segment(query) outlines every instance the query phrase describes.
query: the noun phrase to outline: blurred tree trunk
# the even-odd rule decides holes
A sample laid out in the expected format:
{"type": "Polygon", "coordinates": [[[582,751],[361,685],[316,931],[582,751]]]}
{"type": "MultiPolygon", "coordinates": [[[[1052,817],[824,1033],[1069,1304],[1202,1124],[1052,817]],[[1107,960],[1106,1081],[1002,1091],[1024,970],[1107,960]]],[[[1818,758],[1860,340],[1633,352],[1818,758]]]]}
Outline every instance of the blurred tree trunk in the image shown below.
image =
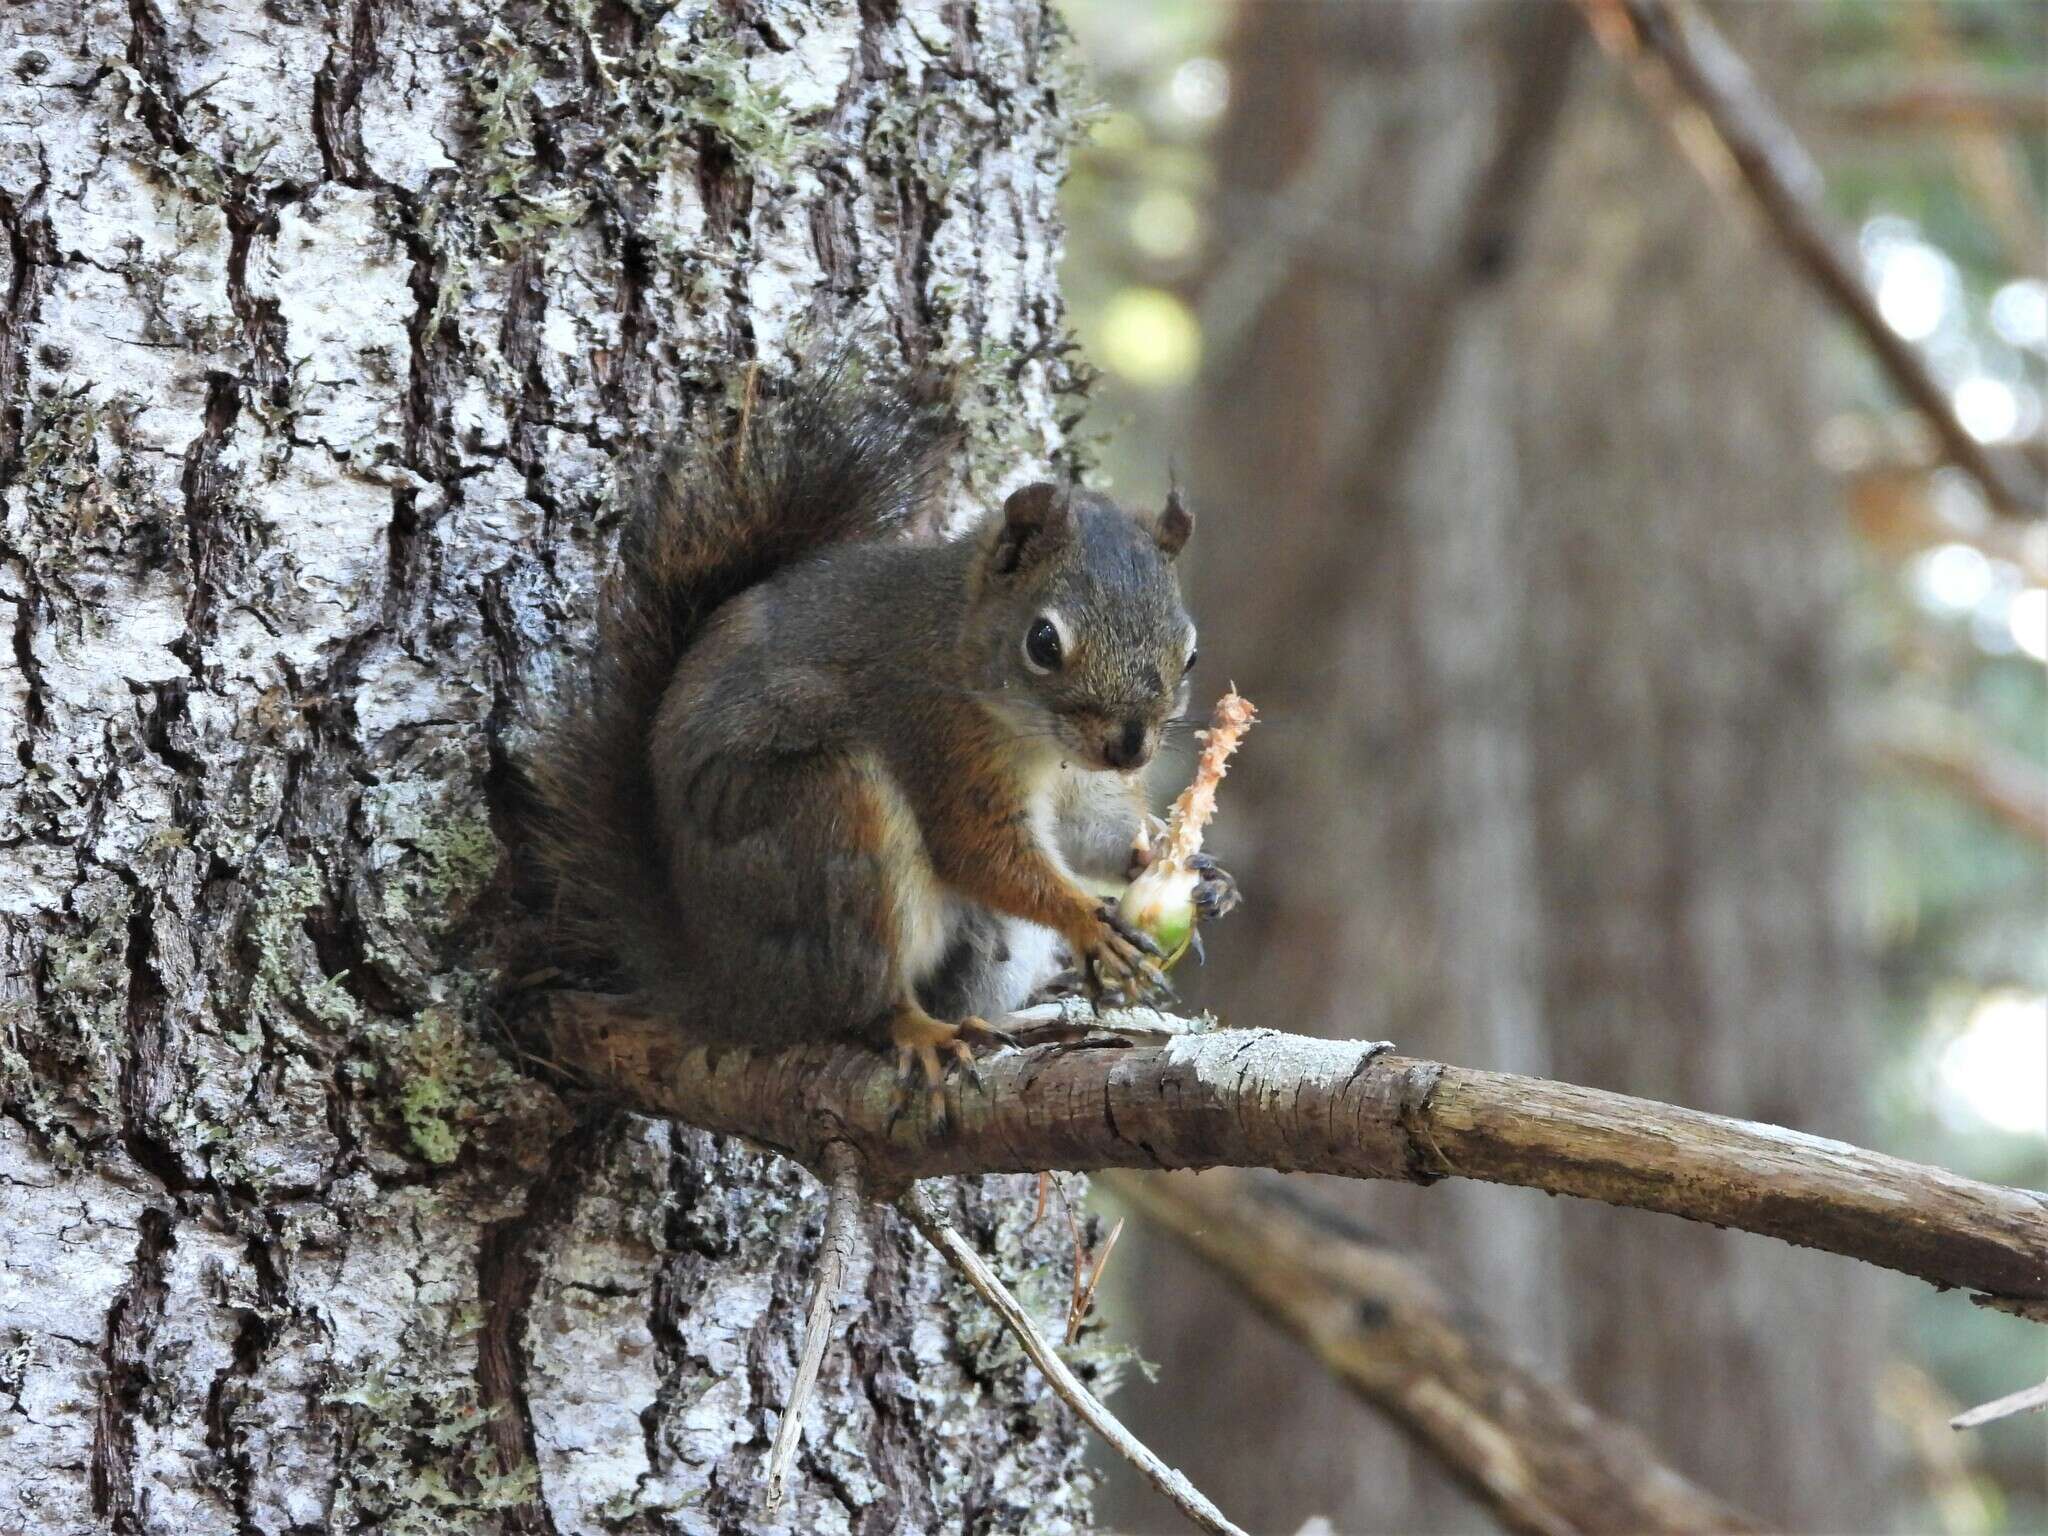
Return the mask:
{"type": "MultiPolygon", "coordinates": [[[[976,492],[1052,453],[1062,412],[1055,194],[1069,122],[1050,15],[1034,0],[917,8],[807,0],[768,8],[650,4],[12,0],[0,20],[0,772],[0,1532],[751,1531],[764,1454],[791,1376],[819,1200],[792,1166],[644,1119],[580,1127],[483,1032],[500,975],[537,962],[500,949],[504,798],[531,706],[587,625],[617,457],[725,386],[732,362],[855,325],[961,377],[976,492]]],[[[1088,1524],[1078,1430],[924,1247],[889,1220],[822,1382],[784,1531],[1068,1531],[1088,1524]]],[[[1051,1224],[1024,1245],[1028,1194],[967,1182],[967,1225],[1013,1271],[1047,1260],[1051,1224]]]]}
{"type": "MultiPolygon", "coordinates": [[[[1848,926],[1841,821],[1848,775],[1832,646],[1845,553],[1834,493],[1811,463],[1820,320],[1759,232],[1702,188],[1625,85],[1578,51],[1577,19],[1564,5],[1247,6],[1234,41],[1231,117],[1220,134],[1219,292],[1254,295],[1234,352],[1210,359],[1193,481],[1208,504],[1198,566],[1204,652],[1265,708],[1218,832],[1250,895],[1195,994],[1229,1020],[1393,1038],[1406,1050],[1573,1080],[1855,1138],[1861,1080],[1862,960],[1848,926]],[[1294,234],[1262,286],[1241,263],[1277,210],[1294,234]],[[1285,190],[1305,178],[1323,189],[1302,215],[1285,190]]],[[[1765,1242],[1640,1216],[1465,1188],[1329,1190],[1370,1223],[1439,1262],[1521,1349],[1653,1440],[1681,1471],[1788,1529],[1871,1530],[1889,1504],[1871,1389],[1886,1342],[1886,1277],[1765,1242]]],[[[1155,1243],[1122,1261],[1146,1278],[1129,1308],[1173,1392],[1133,1391],[1130,1419],[1252,1529],[1286,1531],[1320,1512],[1344,1532],[1484,1529],[1478,1511],[1205,1277],[1155,1243]]],[[[1784,7],[1754,7],[1728,18],[1758,57],[1786,46],[1794,21],[1784,7]]]]}

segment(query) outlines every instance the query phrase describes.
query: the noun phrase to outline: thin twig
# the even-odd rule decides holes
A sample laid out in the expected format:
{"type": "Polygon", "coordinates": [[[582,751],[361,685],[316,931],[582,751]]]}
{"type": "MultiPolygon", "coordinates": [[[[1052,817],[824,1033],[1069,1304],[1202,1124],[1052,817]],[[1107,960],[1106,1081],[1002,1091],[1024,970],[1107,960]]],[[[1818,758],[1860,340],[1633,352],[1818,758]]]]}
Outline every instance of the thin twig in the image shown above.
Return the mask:
{"type": "Polygon", "coordinates": [[[1950,1422],[1951,1428],[1959,1431],[1974,1428],[2022,1413],[2048,1409],[2048,1382],[2044,1382],[1958,1414],[1950,1422]]]}
{"type": "Polygon", "coordinates": [[[1870,732],[1869,751],[1882,763],[1943,785],[1953,794],[2037,845],[2048,846],[2048,776],[2028,757],[1987,739],[1965,716],[1940,710],[1898,714],[1870,732]]]}
{"type": "Polygon", "coordinates": [[[734,472],[736,476],[745,473],[752,416],[758,401],[761,365],[757,359],[747,365],[742,376],[738,423],[733,440],[734,472]]]}
{"type": "Polygon", "coordinates": [[[1644,94],[1667,120],[1675,137],[1711,183],[1730,167],[1739,175],[1785,249],[1809,279],[1860,332],[1901,394],[1926,417],[1949,459],[1976,479],[1992,507],[2010,516],[2035,517],[2042,511],[2042,487],[2016,462],[1995,452],[1965,429],[1944,386],[1919,350],[1890,326],[1847,253],[1850,247],[1821,207],[1822,177],[1811,157],[1726,40],[1696,8],[1658,0],[1577,0],[1601,46],[1628,65],[1644,94]]]}
{"type": "Polygon", "coordinates": [[[1949,69],[1920,70],[1870,84],[1817,93],[1815,107],[1831,120],[1860,130],[1900,128],[1918,131],[1930,127],[1989,126],[2025,132],[2048,130],[2048,102],[2036,80],[1949,69]]]}
{"type": "Polygon", "coordinates": [[[897,1199],[897,1205],[924,1236],[991,1305],[1059,1395],[1119,1454],[1128,1460],[1198,1527],[1219,1536],[1245,1536],[1182,1473],[1167,1464],[1125,1428],[1070,1370],[1051,1343],[988,1265],[944,1218],[915,1183],[897,1199]]]}
{"type": "MultiPolygon", "coordinates": [[[[1071,1345],[1077,1342],[1083,1326],[1093,1307],[1095,1295],[1124,1227],[1124,1221],[1120,1218],[1112,1228],[1088,1270],[1085,1286],[1080,1287],[1071,1308],[1065,1342],[1071,1345]]],[[[1076,1279],[1081,1279],[1077,1268],[1076,1279]]]]}
{"type": "Polygon", "coordinates": [[[858,1158],[853,1148],[843,1141],[827,1142],[821,1158],[827,1199],[826,1223],[816,1263],[814,1287],[804,1328],[798,1368],[773,1442],[765,1481],[762,1507],[764,1514],[774,1515],[785,1497],[787,1476],[802,1435],[802,1420],[817,1378],[846,1274],[860,1233],[856,1217],[861,1201],[858,1158]]]}

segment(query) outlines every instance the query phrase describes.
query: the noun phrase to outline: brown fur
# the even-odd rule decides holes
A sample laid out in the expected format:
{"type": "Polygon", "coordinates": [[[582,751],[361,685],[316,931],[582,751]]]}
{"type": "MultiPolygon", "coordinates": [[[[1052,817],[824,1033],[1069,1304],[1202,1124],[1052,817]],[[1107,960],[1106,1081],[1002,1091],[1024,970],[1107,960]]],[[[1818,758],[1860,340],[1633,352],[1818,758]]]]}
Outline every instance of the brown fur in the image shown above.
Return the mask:
{"type": "Polygon", "coordinates": [[[945,440],[931,414],[890,393],[857,393],[831,375],[756,409],[742,442],[672,455],[644,492],[604,609],[590,685],[555,731],[542,773],[539,846],[570,933],[593,945],[700,1037],[767,1042],[900,1031],[938,997],[953,1017],[1004,1013],[1022,1002],[1038,930],[1051,929],[1103,980],[1135,984],[1136,952],[1106,924],[1077,875],[1117,878],[1144,805],[1133,776],[1106,773],[1112,792],[1075,792],[1073,777],[1150,748],[1178,703],[1192,636],[1170,565],[1191,524],[1183,510],[1143,520],[1089,494],[1038,485],[1016,495],[972,537],[916,546],[894,537],[930,491],[945,440]],[[1036,625],[1056,624],[1063,638],[1057,665],[1040,666],[1025,641],[1036,625]]]}

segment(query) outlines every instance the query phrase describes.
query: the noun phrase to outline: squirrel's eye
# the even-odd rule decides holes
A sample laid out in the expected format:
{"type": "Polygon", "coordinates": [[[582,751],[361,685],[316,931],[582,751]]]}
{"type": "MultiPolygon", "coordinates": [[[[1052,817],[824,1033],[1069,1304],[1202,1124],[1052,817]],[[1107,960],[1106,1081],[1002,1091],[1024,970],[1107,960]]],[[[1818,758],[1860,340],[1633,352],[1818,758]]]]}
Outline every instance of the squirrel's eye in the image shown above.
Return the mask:
{"type": "Polygon", "coordinates": [[[1195,667],[1199,656],[1199,649],[1191,648],[1187,657],[1184,668],[1184,675],[1191,673],[1195,667]]]}
{"type": "Polygon", "coordinates": [[[1033,622],[1024,638],[1024,655],[1028,666],[1036,673],[1049,673],[1059,666],[1062,658],[1062,646],[1057,628],[1048,618],[1040,617],[1033,622]]]}

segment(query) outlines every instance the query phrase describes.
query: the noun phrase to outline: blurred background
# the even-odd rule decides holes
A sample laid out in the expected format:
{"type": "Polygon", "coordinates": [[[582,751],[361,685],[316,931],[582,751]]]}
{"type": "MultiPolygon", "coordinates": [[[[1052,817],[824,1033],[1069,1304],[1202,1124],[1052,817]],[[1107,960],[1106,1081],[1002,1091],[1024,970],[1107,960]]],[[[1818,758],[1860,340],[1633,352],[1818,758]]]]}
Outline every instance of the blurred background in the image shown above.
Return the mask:
{"type": "MultiPolygon", "coordinates": [[[[2001,513],[1941,447],[1861,337],[1805,279],[1697,122],[1672,117],[1568,4],[1066,0],[1099,108],[1068,191],[1067,295],[1097,384],[1083,433],[1097,480],[1142,503],[1178,473],[1203,520],[1192,553],[1203,703],[1233,679],[1265,712],[1230,779],[1212,844],[1249,893],[1184,992],[1233,1023],[1396,1040],[1405,1053],[1569,1080],[1840,1137],[1994,1181],[2048,1187],[2048,544],[2036,507],[2001,513]]],[[[1671,1465],[1780,1530],[1979,1533],[2048,1530],[2048,1444],[2039,1415],[1957,1435],[1946,1417],[2048,1374],[2043,1330],[1852,1262],[1667,1219],[1459,1183],[1320,1187],[1313,1192],[1424,1263],[1530,1364],[1651,1438],[1671,1465]]],[[[1704,8],[1818,164],[1823,212],[1887,327],[1921,352],[1962,429],[2039,485],[2048,376],[2048,6],[2027,0],[1780,0],[1704,8]]],[[[1159,1372],[1129,1377],[1118,1411],[1255,1532],[1491,1530],[1481,1509],[1216,1279],[1133,1220],[1103,1283],[1108,1328],[1159,1372]]],[[[1105,1529],[1156,1530],[1158,1504],[1106,1466],[1105,1529]]]]}

